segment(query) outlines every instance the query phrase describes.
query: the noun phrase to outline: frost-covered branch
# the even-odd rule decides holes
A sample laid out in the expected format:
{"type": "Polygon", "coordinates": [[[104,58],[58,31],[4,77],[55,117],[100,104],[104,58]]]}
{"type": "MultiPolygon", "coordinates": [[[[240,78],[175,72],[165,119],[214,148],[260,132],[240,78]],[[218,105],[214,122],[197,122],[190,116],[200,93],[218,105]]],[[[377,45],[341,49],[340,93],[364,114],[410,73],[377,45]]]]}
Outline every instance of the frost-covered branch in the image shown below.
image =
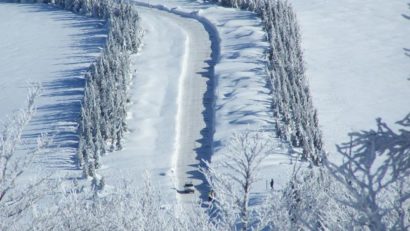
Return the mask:
{"type": "Polygon", "coordinates": [[[21,110],[3,124],[3,128],[0,134],[0,222],[0,230],[7,230],[14,226],[23,218],[23,214],[27,212],[27,209],[31,206],[45,194],[42,187],[48,177],[41,176],[37,179],[31,180],[23,178],[23,174],[30,166],[33,161],[35,156],[39,153],[48,145],[49,139],[43,135],[37,139],[37,147],[24,153],[19,147],[22,143],[21,137],[24,129],[35,113],[35,100],[40,93],[40,85],[36,85],[29,89],[26,108],[21,110]]]}
{"type": "Polygon", "coordinates": [[[213,193],[212,199],[216,214],[217,223],[222,225],[227,230],[236,230],[237,226],[244,230],[250,230],[257,226],[261,225],[267,218],[259,216],[267,213],[262,212],[258,206],[249,206],[254,183],[258,181],[259,174],[258,174],[261,163],[272,151],[269,147],[268,140],[261,132],[246,130],[233,136],[230,142],[228,152],[223,155],[221,160],[210,163],[206,162],[207,169],[201,170],[205,176],[213,193]]]}

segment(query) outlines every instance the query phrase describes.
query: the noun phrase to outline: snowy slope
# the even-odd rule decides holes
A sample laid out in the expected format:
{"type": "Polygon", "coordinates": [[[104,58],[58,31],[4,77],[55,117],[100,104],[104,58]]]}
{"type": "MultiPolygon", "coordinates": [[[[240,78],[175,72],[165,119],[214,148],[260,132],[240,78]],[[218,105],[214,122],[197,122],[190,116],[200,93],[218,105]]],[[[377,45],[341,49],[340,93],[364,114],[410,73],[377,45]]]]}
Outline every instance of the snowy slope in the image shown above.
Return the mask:
{"type": "Polygon", "coordinates": [[[75,155],[77,143],[76,128],[83,91],[83,82],[82,74],[100,51],[100,47],[104,44],[105,36],[105,30],[99,21],[75,15],[71,13],[44,5],[36,4],[32,5],[0,3],[0,49],[1,53],[0,60],[0,89],[1,119],[24,106],[30,82],[39,82],[43,87],[42,95],[37,101],[37,113],[25,131],[23,137],[25,142],[32,143],[40,133],[47,133],[54,137],[54,143],[43,156],[36,160],[36,167],[44,169],[58,170],[59,174],[64,175],[76,176],[81,171],[70,171],[76,170],[75,155]]]}
{"type": "Polygon", "coordinates": [[[335,145],[349,140],[348,133],[352,131],[366,130],[375,127],[375,119],[379,117],[391,124],[403,118],[409,111],[410,99],[409,82],[410,70],[410,59],[407,53],[410,45],[410,19],[404,15],[410,15],[406,2],[398,0],[385,1],[381,0],[372,1],[368,0],[360,1],[346,0],[338,1],[316,0],[310,1],[292,0],[302,32],[302,45],[304,49],[307,71],[314,103],[318,110],[320,123],[324,134],[325,146],[333,158],[336,151],[335,145]]]}

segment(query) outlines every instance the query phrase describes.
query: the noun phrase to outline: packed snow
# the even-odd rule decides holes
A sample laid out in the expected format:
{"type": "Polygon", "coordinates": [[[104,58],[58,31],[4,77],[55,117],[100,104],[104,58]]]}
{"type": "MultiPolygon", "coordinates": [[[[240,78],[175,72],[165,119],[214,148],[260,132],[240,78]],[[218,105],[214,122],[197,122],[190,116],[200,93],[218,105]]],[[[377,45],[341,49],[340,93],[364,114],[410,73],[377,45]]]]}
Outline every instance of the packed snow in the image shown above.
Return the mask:
{"type": "Polygon", "coordinates": [[[307,72],[314,104],[318,110],[319,119],[324,135],[324,142],[332,160],[337,154],[336,145],[350,140],[348,133],[354,131],[367,130],[376,126],[375,119],[379,117],[389,124],[393,124],[409,113],[410,95],[409,86],[410,69],[408,52],[410,37],[410,11],[407,4],[403,1],[396,0],[386,1],[381,0],[373,1],[368,0],[362,1],[343,0],[337,1],[316,0],[312,1],[292,0],[302,32],[302,46],[304,50],[307,72]]]}
{"type": "Polygon", "coordinates": [[[0,3],[0,49],[2,54],[0,58],[0,74],[1,78],[0,85],[2,91],[0,95],[1,113],[0,119],[4,120],[7,115],[11,116],[15,111],[20,109],[24,106],[30,83],[40,83],[42,87],[42,94],[36,101],[37,110],[36,114],[25,130],[23,137],[24,143],[33,144],[40,133],[45,133],[53,138],[53,143],[43,155],[36,159],[36,168],[46,169],[58,172],[58,175],[67,175],[71,177],[78,177],[82,173],[78,170],[75,158],[77,149],[77,122],[79,115],[80,104],[83,94],[84,81],[82,74],[99,53],[105,41],[106,28],[101,21],[76,15],[50,6],[39,4],[18,4],[0,3]]]}

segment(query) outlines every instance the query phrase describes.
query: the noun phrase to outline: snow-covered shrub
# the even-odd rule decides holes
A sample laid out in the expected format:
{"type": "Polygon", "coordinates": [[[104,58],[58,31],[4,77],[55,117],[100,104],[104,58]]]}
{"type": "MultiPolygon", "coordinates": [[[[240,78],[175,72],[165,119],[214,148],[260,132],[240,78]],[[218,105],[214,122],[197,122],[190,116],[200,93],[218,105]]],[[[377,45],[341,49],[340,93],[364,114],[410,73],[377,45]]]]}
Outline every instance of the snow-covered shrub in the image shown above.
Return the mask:
{"type": "Polygon", "coordinates": [[[177,212],[175,207],[171,206],[165,206],[160,193],[156,188],[152,186],[150,178],[146,177],[143,187],[140,188],[130,187],[130,181],[123,180],[121,185],[114,189],[108,189],[102,194],[97,194],[82,187],[68,186],[69,190],[62,188],[59,193],[55,193],[53,202],[47,207],[39,205],[32,213],[32,219],[36,221],[31,226],[31,230],[137,230],[141,231],[172,230],[200,230],[207,231],[222,230],[217,228],[210,221],[208,216],[203,209],[198,206],[186,211],[182,211],[177,212]]]}
{"type": "Polygon", "coordinates": [[[338,201],[349,197],[347,192],[343,190],[344,186],[338,182],[334,180],[333,176],[328,172],[326,168],[320,167],[313,167],[309,168],[300,166],[295,167],[293,174],[284,191],[282,196],[287,208],[287,213],[291,222],[291,230],[352,230],[350,215],[354,214],[353,210],[338,201]]]}

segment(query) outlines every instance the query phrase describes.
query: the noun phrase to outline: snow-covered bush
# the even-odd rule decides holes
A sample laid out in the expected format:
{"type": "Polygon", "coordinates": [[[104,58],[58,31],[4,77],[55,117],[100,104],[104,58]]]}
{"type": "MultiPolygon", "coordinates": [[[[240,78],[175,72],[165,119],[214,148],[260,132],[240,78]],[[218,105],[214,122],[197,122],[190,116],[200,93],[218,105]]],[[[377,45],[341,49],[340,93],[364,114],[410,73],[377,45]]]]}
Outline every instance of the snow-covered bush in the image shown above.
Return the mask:
{"type": "Polygon", "coordinates": [[[293,230],[352,230],[350,214],[354,214],[352,210],[339,202],[338,200],[344,198],[348,198],[348,193],[343,190],[343,185],[336,181],[328,171],[322,167],[314,167],[308,168],[305,166],[295,166],[294,172],[283,193],[283,200],[286,205],[292,229],[293,230]]]}
{"type": "Polygon", "coordinates": [[[145,179],[143,187],[139,188],[130,187],[130,181],[123,180],[123,184],[115,189],[106,190],[103,194],[96,194],[92,191],[87,191],[86,188],[70,186],[68,191],[62,188],[58,194],[55,194],[55,201],[46,207],[39,205],[33,212],[33,218],[36,222],[32,223],[32,230],[137,230],[141,231],[172,230],[197,230],[210,231],[217,230],[214,225],[210,223],[208,215],[199,206],[195,207],[188,211],[178,212],[181,216],[176,216],[176,208],[169,206],[164,206],[160,192],[152,186],[151,181],[149,177],[145,179]]]}

